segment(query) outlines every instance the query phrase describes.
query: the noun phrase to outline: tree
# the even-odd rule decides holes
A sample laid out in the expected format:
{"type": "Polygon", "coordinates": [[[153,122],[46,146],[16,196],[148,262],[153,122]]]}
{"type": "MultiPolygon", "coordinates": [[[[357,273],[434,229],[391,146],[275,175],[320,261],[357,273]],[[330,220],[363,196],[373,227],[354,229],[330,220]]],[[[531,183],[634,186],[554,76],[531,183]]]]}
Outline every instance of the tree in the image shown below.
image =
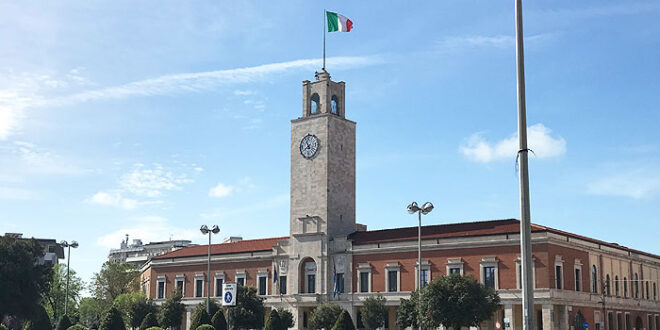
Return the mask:
{"type": "Polygon", "coordinates": [[[419,297],[419,291],[412,291],[410,299],[401,299],[401,304],[397,311],[397,319],[396,321],[398,328],[403,329],[410,327],[413,328],[417,328],[418,324],[419,310],[417,309],[419,297]]]}
{"type": "Polygon", "coordinates": [[[238,286],[237,291],[237,305],[229,309],[228,314],[233,329],[249,329],[262,328],[264,325],[265,308],[263,302],[263,298],[256,295],[256,288],[243,286],[238,286]]]}
{"type": "Polygon", "coordinates": [[[280,308],[282,309],[277,309],[278,314],[280,319],[282,329],[288,329],[293,327],[294,325],[293,315],[292,312],[286,309],[280,308]]]}
{"type": "Polygon", "coordinates": [[[316,329],[330,329],[336,322],[339,316],[343,310],[339,305],[332,303],[328,303],[326,304],[322,304],[316,307],[312,312],[310,318],[310,324],[311,328],[316,329]]]}
{"type": "Polygon", "coordinates": [[[136,291],[139,289],[139,272],[133,265],[127,264],[122,264],[109,261],[104,263],[100,272],[95,274],[92,283],[92,288],[94,296],[98,299],[102,310],[109,308],[113,302],[119,295],[136,291]]]}
{"type": "Polygon", "coordinates": [[[362,317],[362,321],[365,327],[365,329],[370,330],[379,328],[384,326],[387,315],[387,311],[385,307],[385,298],[379,294],[377,297],[369,297],[364,301],[364,305],[361,309],[362,317]]]}
{"type": "Polygon", "coordinates": [[[40,303],[43,295],[47,290],[52,277],[52,270],[50,266],[38,263],[39,258],[43,257],[43,248],[35,239],[25,240],[5,235],[0,237],[0,320],[7,315],[12,315],[22,318],[28,318],[39,311],[40,303]]]}
{"type": "Polygon", "coordinates": [[[180,326],[182,321],[182,315],[185,311],[185,306],[181,303],[182,295],[179,290],[175,290],[171,296],[161,306],[160,310],[158,314],[158,321],[161,327],[166,328],[176,328],[180,326]]]}
{"type": "Polygon", "coordinates": [[[140,325],[139,326],[139,330],[145,330],[149,328],[154,327],[159,325],[157,321],[156,315],[153,313],[148,313],[143,319],[140,325]]]}
{"type": "Polygon", "coordinates": [[[148,299],[146,295],[141,292],[132,292],[130,293],[125,293],[120,295],[113,301],[113,305],[121,312],[126,323],[135,328],[140,326],[144,317],[149,313],[156,313],[156,307],[151,300],[148,299]]]}
{"type": "Polygon", "coordinates": [[[268,319],[266,322],[264,330],[281,330],[280,326],[281,324],[281,320],[277,311],[278,310],[272,310],[269,315],[268,319]]]}
{"type": "Polygon", "coordinates": [[[448,276],[443,276],[433,281],[423,288],[419,300],[419,307],[422,312],[422,328],[436,328],[442,325],[459,329],[464,326],[478,326],[482,321],[490,319],[499,306],[500,299],[495,290],[477,282],[473,277],[455,274],[448,276]]]}
{"type": "Polygon", "coordinates": [[[52,325],[49,317],[46,311],[42,305],[38,305],[30,316],[24,327],[24,330],[52,330],[52,325]]]}
{"type": "Polygon", "coordinates": [[[204,304],[199,304],[193,313],[191,319],[190,329],[196,329],[200,326],[204,324],[206,324],[210,325],[211,323],[211,319],[207,312],[206,313],[206,308],[204,304]]]}
{"type": "Polygon", "coordinates": [[[73,325],[66,330],[86,330],[88,329],[84,326],[80,324],[77,324],[73,325]]]}
{"type": "Polygon", "coordinates": [[[98,330],[126,330],[125,324],[121,312],[117,308],[111,307],[105,314],[102,319],[98,330]]]}
{"type": "Polygon", "coordinates": [[[67,330],[70,326],[71,328],[72,324],[68,316],[65,313],[60,319],[57,325],[56,330],[67,330]]]}
{"type": "Polygon", "coordinates": [[[212,324],[215,329],[216,330],[227,330],[227,325],[225,317],[222,309],[218,309],[212,318],[211,324],[212,324]]]}
{"type": "Polygon", "coordinates": [[[200,326],[195,329],[197,330],[215,330],[213,326],[209,324],[204,324],[200,325],[200,326]]]}
{"type": "Polygon", "coordinates": [[[78,308],[80,318],[80,322],[85,326],[89,328],[98,328],[100,321],[101,317],[101,313],[98,301],[95,297],[86,297],[81,299],[78,308]]]}
{"type": "Polygon", "coordinates": [[[332,330],[355,330],[355,326],[354,325],[351,317],[348,311],[344,310],[343,310],[336,322],[332,328],[332,330]]]}
{"type": "MultiPolygon", "coordinates": [[[[63,264],[55,264],[52,269],[53,273],[52,280],[49,284],[48,289],[44,296],[45,307],[51,319],[59,318],[63,315],[65,307],[66,296],[67,267],[63,264]]],[[[68,309],[69,315],[71,315],[71,311],[76,309],[77,303],[84,285],[83,281],[78,277],[73,269],[69,269],[68,309]]]]}

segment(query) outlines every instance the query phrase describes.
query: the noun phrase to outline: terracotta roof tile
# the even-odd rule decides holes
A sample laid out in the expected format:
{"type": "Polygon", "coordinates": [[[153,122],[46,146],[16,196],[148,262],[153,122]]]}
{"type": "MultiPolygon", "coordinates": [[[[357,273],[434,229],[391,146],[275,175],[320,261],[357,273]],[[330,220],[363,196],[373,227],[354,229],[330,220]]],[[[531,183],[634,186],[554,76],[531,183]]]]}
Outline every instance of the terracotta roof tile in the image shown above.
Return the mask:
{"type": "MultiPolygon", "coordinates": [[[[229,243],[211,244],[211,254],[215,255],[250,252],[265,251],[271,250],[274,245],[276,245],[278,240],[287,240],[289,237],[277,237],[271,238],[243,240],[237,242],[229,243]]],[[[194,246],[190,246],[155,257],[152,259],[161,259],[174,258],[189,257],[207,255],[208,253],[208,245],[196,245],[194,246]]]]}

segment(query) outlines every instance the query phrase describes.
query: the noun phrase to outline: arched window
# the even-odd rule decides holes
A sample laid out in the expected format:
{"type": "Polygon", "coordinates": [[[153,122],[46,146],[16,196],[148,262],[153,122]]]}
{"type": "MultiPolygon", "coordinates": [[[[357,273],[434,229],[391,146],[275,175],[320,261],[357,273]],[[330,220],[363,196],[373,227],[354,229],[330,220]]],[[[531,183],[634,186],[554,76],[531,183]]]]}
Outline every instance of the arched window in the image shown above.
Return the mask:
{"type": "Polygon", "coordinates": [[[318,94],[314,93],[311,98],[310,101],[310,112],[311,114],[315,114],[319,113],[320,109],[320,99],[318,94]]]}
{"type": "Polygon", "coordinates": [[[316,272],[317,270],[315,261],[311,258],[306,258],[301,262],[300,273],[300,293],[315,293],[316,281],[316,272]]]}
{"type": "Polygon", "coordinates": [[[627,279],[628,278],[624,277],[623,281],[624,297],[627,298],[628,294],[628,284],[627,279]]]}
{"type": "Polygon", "coordinates": [[[335,114],[339,114],[338,101],[338,99],[336,95],[333,95],[331,98],[331,113],[335,114]]]}
{"type": "Polygon", "coordinates": [[[634,280],[633,286],[634,284],[634,290],[633,295],[634,293],[634,298],[639,298],[639,283],[638,274],[636,273],[635,272],[633,282],[634,280]]]}
{"type": "Polygon", "coordinates": [[[608,296],[611,295],[610,284],[610,277],[608,273],[606,276],[605,282],[606,280],[605,285],[606,293],[608,296]]]}
{"type": "Polygon", "coordinates": [[[597,270],[597,269],[595,265],[592,265],[592,287],[592,291],[593,293],[597,293],[598,291],[597,270]]]}
{"type": "Polygon", "coordinates": [[[615,295],[618,296],[619,296],[620,291],[619,290],[619,280],[618,276],[615,276],[614,282],[615,290],[615,295]]]}

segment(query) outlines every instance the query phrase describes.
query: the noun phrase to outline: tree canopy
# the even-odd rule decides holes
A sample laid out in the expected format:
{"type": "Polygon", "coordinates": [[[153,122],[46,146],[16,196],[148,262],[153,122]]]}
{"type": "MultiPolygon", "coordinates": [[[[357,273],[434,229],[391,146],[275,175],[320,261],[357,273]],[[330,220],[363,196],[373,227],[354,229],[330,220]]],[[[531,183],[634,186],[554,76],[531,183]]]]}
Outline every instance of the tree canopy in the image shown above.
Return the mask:
{"type": "Polygon", "coordinates": [[[72,324],[72,323],[68,316],[65,313],[60,319],[57,325],[56,330],[66,330],[73,325],[72,324]]]}
{"type": "Polygon", "coordinates": [[[294,325],[293,315],[292,312],[286,309],[282,308],[278,309],[277,310],[280,319],[281,325],[283,329],[288,329],[293,327],[294,325]]]}
{"type": "Polygon", "coordinates": [[[99,326],[99,330],[126,330],[125,324],[120,311],[116,307],[111,307],[104,315],[99,326]]]}
{"type": "Polygon", "coordinates": [[[196,308],[193,313],[191,319],[190,329],[196,329],[200,326],[205,324],[210,325],[211,323],[211,318],[207,312],[206,313],[206,308],[205,304],[201,304],[196,307],[196,308]]]}
{"type": "Polygon", "coordinates": [[[218,309],[212,318],[211,323],[215,329],[216,330],[227,330],[227,325],[225,317],[222,309],[218,309]]]}
{"type": "Polygon", "coordinates": [[[229,319],[233,329],[247,329],[262,328],[264,325],[265,309],[263,299],[256,294],[256,288],[243,286],[238,286],[237,291],[237,305],[229,309],[228,312],[230,316],[229,319]]]}
{"type": "Polygon", "coordinates": [[[182,319],[182,314],[184,313],[185,309],[184,305],[181,303],[182,295],[179,290],[175,290],[171,296],[162,304],[158,313],[158,321],[161,327],[166,328],[175,328],[181,325],[182,319]]]}
{"type": "Polygon", "coordinates": [[[328,303],[317,306],[312,312],[310,318],[310,324],[311,328],[316,329],[330,329],[336,322],[339,316],[343,310],[340,306],[334,303],[328,303]]]}
{"type": "Polygon", "coordinates": [[[99,304],[97,299],[93,297],[86,297],[81,299],[78,308],[80,318],[80,322],[85,326],[89,328],[97,328],[100,322],[101,316],[101,312],[99,304]]]}
{"type": "Polygon", "coordinates": [[[0,319],[6,315],[12,315],[22,318],[28,318],[38,311],[43,294],[48,290],[48,285],[52,279],[52,270],[49,265],[41,264],[37,262],[44,254],[43,248],[35,239],[25,240],[5,235],[0,237],[0,319]]]}
{"type": "Polygon", "coordinates": [[[333,325],[332,330],[355,330],[355,326],[354,325],[351,317],[348,311],[345,310],[344,309],[338,318],[335,324],[333,325]]]}
{"type": "Polygon", "coordinates": [[[130,325],[131,327],[135,328],[140,326],[144,317],[150,313],[156,313],[157,309],[151,300],[148,299],[146,295],[141,292],[131,292],[122,294],[115,298],[113,305],[121,312],[126,324],[130,325]]]}
{"type": "Polygon", "coordinates": [[[418,328],[418,322],[419,310],[417,309],[419,297],[419,291],[417,290],[411,293],[410,299],[402,299],[399,307],[397,311],[397,319],[396,321],[397,325],[400,329],[404,329],[409,327],[414,328],[418,328]]]}
{"type": "Polygon", "coordinates": [[[369,297],[364,301],[364,305],[361,309],[363,326],[364,325],[366,330],[370,330],[379,328],[384,326],[387,315],[387,311],[385,307],[385,297],[379,295],[375,297],[369,297]]]}
{"type": "Polygon", "coordinates": [[[99,301],[102,310],[105,310],[111,306],[113,302],[119,295],[136,291],[139,289],[139,272],[135,267],[129,264],[113,262],[109,261],[104,263],[99,273],[95,273],[92,283],[92,290],[94,295],[99,301]]]}
{"type": "MultiPolygon", "coordinates": [[[[48,284],[48,289],[44,295],[44,305],[51,319],[60,318],[64,314],[66,294],[67,268],[65,264],[57,264],[53,266],[52,281],[48,284]]],[[[80,293],[84,287],[83,281],[76,274],[75,270],[69,269],[68,309],[70,315],[71,315],[71,311],[77,309],[77,303],[80,297],[80,293]]]]}

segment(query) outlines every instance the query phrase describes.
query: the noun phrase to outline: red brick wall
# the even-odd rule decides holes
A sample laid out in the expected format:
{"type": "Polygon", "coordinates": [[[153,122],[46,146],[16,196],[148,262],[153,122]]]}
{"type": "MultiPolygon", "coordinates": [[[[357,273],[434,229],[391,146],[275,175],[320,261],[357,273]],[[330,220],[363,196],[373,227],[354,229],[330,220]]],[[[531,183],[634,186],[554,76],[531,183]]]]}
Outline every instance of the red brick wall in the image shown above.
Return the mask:
{"type": "Polygon", "coordinates": [[[588,252],[570,248],[554,245],[548,245],[548,251],[549,281],[543,287],[556,288],[555,259],[556,255],[561,255],[564,261],[562,272],[564,286],[563,289],[568,290],[575,290],[575,270],[574,272],[575,259],[579,259],[582,263],[581,272],[582,283],[581,292],[589,292],[590,288],[590,273],[589,256],[588,252]]]}
{"type": "MultiPolygon", "coordinates": [[[[157,292],[157,282],[158,276],[166,275],[166,287],[165,298],[169,298],[175,287],[175,279],[176,275],[185,274],[184,291],[184,297],[194,297],[194,283],[196,274],[207,274],[207,264],[200,264],[198,265],[175,266],[161,267],[156,266],[152,268],[149,297],[155,300],[157,292]]],[[[235,282],[235,278],[236,270],[246,270],[246,286],[257,286],[257,274],[260,269],[267,269],[269,274],[268,285],[270,292],[272,289],[272,261],[268,260],[260,261],[238,262],[214,263],[211,264],[211,292],[214,297],[215,289],[214,277],[216,272],[224,272],[226,282],[235,282]]],[[[203,290],[205,298],[207,295],[207,285],[205,282],[203,290]]]]}

